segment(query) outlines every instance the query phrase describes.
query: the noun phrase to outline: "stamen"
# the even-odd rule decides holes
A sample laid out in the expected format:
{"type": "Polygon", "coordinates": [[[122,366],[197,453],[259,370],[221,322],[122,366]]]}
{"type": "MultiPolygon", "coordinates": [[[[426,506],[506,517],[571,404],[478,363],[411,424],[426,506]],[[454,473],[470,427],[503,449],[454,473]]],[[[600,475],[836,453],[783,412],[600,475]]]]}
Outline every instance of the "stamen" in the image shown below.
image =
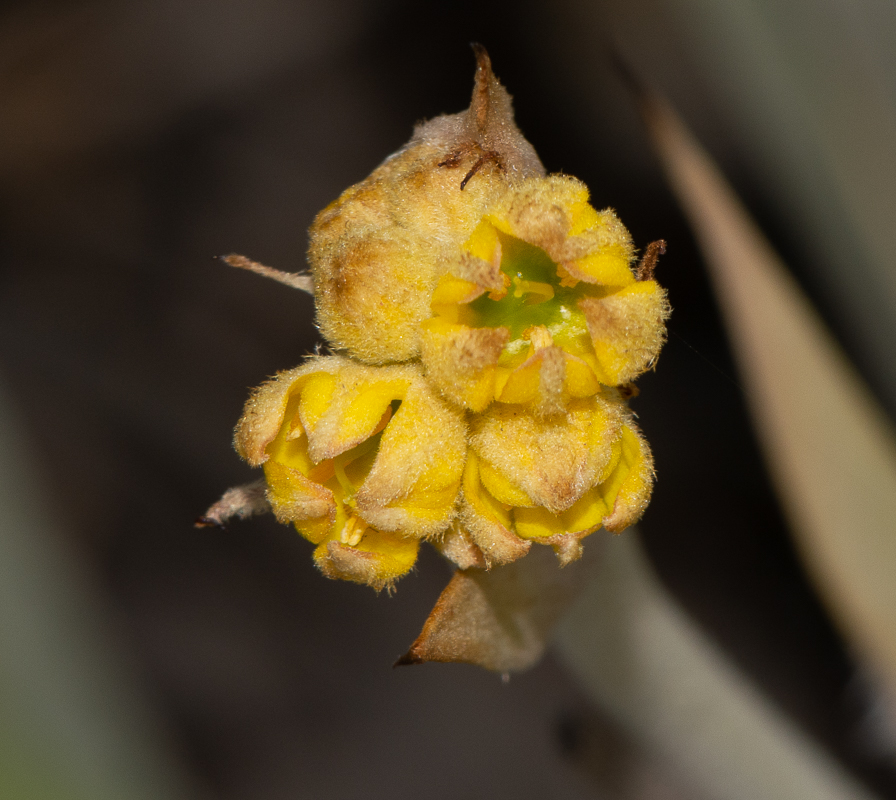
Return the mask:
{"type": "Polygon", "coordinates": [[[345,465],[350,462],[353,458],[347,458],[347,454],[341,454],[334,459],[333,464],[335,475],[343,491],[344,498],[344,502],[348,503],[350,498],[354,493],[354,488],[347,476],[345,472],[345,465]]]}
{"type": "Polygon", "coordinates": [[[288,441],[293,441],[300,438],[305,432],[304,428],[302,425],[298,408],[289,424],[286,439],[288,441]]]}
{"type": "Polygon", "coordinates": [[[348,465],[379,445],[379,438],[375,436],[368,439],[359,445],[333,458],[333,466],[336,477],[343,491],[344,498],[342,503],[351,506],[355,492],[355,487],[345,470],[348,465]]]}
{"type": "Polygon", "coordinates": [[[352,547],[356,546],[360,543],[367,528],[368,524],[359,517],[354,516],[350,516],[342,530],[340,536],[340,542],[352,547]]]}
{"type": "Polygon", "coordinates": [[[546,326],[541,325],[539,326],[531,326],[523,334],[524,338],[528,339],[536,351],[547,348],[553,345],[553,340],[551,334],[546,326]]]}
{"type": "Polygon", "coordinates": [[[562,263],[558,263],[556,271],[559,279],[559,286],[566,288],[574,288],[579,282],[579,280],[571,275],[567,270],[562,263]]]}
{"type": "Polygon", "coordinates": [[[551,300],[555,295],[554,288],[548,283],[524,280],[517,275],[512,281],[514,286],[514,298],[521,298],[525,294],[531,295],[527,299],[527,304],[535,304],[551,300]]]}

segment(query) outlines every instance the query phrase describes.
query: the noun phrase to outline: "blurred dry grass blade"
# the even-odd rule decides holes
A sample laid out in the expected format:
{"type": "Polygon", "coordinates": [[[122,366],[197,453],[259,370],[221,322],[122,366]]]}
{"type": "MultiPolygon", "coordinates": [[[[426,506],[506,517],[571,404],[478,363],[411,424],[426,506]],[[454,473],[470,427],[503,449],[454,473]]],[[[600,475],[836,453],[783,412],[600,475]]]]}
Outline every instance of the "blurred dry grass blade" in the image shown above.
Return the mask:
{"type": "Polygon", "coordinates": [[[868,800],[874,797],[777,710],[694,624],[661,585],[644,554],[634,530],[608,541],[595,578],[560,624],[557,639],[560,652],[596,703],[646,752],[673,766],[694,792],[689,796],[736,800],[868,800]]]}
{"type": "Polygon", "coordinates": [[[58,528],[50,510],[45,483],[40,481],[30,457],[33,448],[22,432],[24,426],[7,401],[6,382],[0,384],[0,528],[0,798],[48,800],[185,800],[206,795],[192,781],[169,747],[166,731],[116,637],[114,619],[85,562],[58,528]]]}
{"type": "Polygon", "coordinates": [[[896,688],[896,434],[869,390],[713,163],[670,108],[657,98],[646,98],[644,110],[652,135],[675,192],[689,217],[709,265],[746,384],[754,420],[780,496],[806,564],[845,637],[862,653],[892,689],[896,688]]]}
{"type": "Polygon", "coordinates": [[[441,594],[420,635],[396,666],[423,663],[428,661],[470,663],[498,672],[521,671],[533,666],[542,656],[557,620],[574,600],[592,573],[601,543],[591,536],[580,560],[561,568],[553,551],[547,547],[534,547],[524,559],[489,570],[472,569],[455,572],[453,579],[441,594]]]}

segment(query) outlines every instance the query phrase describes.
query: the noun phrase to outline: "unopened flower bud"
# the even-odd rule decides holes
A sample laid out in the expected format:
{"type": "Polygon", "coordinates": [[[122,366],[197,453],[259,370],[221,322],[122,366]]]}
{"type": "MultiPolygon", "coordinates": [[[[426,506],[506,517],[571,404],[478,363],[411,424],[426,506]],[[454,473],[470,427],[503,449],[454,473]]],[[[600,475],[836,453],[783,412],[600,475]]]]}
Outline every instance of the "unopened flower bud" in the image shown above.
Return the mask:
{"type": "Polygon", "coordinates": [[[301,367],[279,374],[252,395],[235,432],[236,450],[253,466],[264,465],[270,505],[280,521],[291,522],[306,539],[317,545],[313,558],[326,575],[384,588],[412,568],[420,540],[441,533],[452,520],[465,456],[465,432],[462,417],[431,391],[416,368],[411,366],[371,367],[340,357],[313,358],[301,367]]]}
{"type": "Polygon", "coordinates": [[[458,114],[442,116],[418,126],[409,144],[389,158],[366,179],[350,188],[319,214],[312,227],[309,252],[319,325],[325,337],[334,345],[371,364],[404,361],[418,356],[421,322],[430,316],[430,297],[444,265],[476,226],[486,207],[510,185],[528,176],[545,174],[535,151],[515,127],[509,95],[493,75],[487,53],[478,47],[476,80],[470,109],[458,114]]]}

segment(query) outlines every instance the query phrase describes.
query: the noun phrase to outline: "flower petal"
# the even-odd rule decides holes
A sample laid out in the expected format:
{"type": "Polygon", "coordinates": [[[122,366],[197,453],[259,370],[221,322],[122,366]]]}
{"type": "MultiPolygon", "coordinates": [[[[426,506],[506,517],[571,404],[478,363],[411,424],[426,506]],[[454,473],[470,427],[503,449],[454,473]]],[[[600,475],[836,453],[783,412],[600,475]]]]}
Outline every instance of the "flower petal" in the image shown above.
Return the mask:
{"type": "Polygon", "coordinates": [[[420,542],[414,539],[407,539],[391,534],[369,530],[358,545],[351,546],[335,541],[324,542],[314,550],[314,560],[319,569],[329,578],[345,580],[368,585],[380,592],[383,588],[391,589],[395,581],[411,570],[416,560],[420,542]]]}
{"type": "Polygon", "coordinates": [[[599,368],[598,377],[606,385],[615,386],[629,382],[653,365],[666,339],[665,321],[669,314],[669,308],[665,293],[653,280],[637,282],[605,297],[589,297],[580,301],[579,308],[584,312],[599,368]]]}

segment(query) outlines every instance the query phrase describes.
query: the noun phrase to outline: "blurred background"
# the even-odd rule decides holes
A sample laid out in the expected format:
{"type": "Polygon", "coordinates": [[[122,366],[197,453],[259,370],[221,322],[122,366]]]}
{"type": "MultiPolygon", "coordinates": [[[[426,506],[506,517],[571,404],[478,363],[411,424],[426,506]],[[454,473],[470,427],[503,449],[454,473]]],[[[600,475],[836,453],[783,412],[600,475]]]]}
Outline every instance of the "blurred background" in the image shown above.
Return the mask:
{"type": "Polygon", "coordinates": [[[883,0],[628,0],[420,3],[397,0],[83,0],[13,0],[0,5],[0,505],[0,776],[0,796],[51,798],[456,798],[696,797],[674,764],[656,764],[619,730],[555,656],[509,682],[473,667],[434,665],[393,671],[448,578],[448,568],[430,551],[392,597],[324,580],[313,569],[309,545],[270,517],[199,531],[192,521],[227,488],[255,477],[230,448],[231,433],[249,389],[318,345],[310,297],[212,260],[233,251],[286,271],[303,269],[308,227],[317,212],[406,141],[415,122],[468,106],[474,66],[469,41],[485,43],[499,77],[514,97],[518,123],[550,171],[574,174],[590,186],[595,207],[614,207],[640,247],[662,237],[670,246],[657,271],[674,308],[668,345],[633,405],[656,457],[659,483],[640,532],[660,580],[694,620],[794,723],[877,796],[896,798],[896,742],[885,705],[856,655],[838,634],[799,562],[751,427],[741,382],[697,247],[664,178],[616,59],[669,99],[712,154],[892,418],[896,409],[896,265],[891,241],[896,217],[896,8],[883,0]],[[613,773],[632,768],[642,777],[624,786],[613,773]]]}

